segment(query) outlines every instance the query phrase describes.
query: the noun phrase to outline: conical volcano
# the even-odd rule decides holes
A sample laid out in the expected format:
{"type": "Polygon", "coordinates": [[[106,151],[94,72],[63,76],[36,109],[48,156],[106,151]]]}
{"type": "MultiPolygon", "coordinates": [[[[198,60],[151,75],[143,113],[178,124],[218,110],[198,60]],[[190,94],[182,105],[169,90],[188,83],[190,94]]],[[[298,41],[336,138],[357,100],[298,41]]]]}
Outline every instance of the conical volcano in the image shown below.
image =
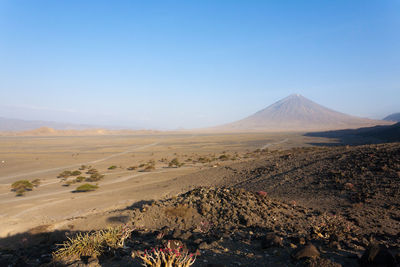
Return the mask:
{"type": "Polygon", "coordinates": [[[357,117],[338,112],[327,108],[316,103],[298,94],[293,94],[244,119],[228,124],[217,127],[215,129],[233,131],[308,131],[319,130],[342,129],[355,128],[379,125],[388,125],[388,122],[357,117]]]}

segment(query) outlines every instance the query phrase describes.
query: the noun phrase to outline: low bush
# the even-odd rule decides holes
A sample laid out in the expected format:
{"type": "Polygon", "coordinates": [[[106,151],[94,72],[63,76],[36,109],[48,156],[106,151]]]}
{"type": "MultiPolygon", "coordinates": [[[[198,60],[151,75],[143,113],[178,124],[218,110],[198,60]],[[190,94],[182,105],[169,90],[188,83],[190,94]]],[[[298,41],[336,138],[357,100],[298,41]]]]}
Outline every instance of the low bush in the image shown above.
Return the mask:
{"type": "Polygon", "coordinates": [[[85,165],[81,165],[79,169],[80,170],[84,170],[88,167],[85,165]]]}
{"type": "Polygon", "coordinates": [[[21,180],[14,182],[11,186],[11,190],[15,192],[17,196],[21,196],[25,194],[26,191],[30,191],[33,189],[34,185],[30,182],[27,180],[21,180]]]}
{"type": "Polygon", "coordinates": [[[86,173],[87,174],[93,174],[98,173],[98,170],[94,168],[90,168],[86,173]]]}
{"type": "Polygon", "coordinates": [[[117,166],[113,165],[109,167],[108,166],[108,170],[112,170],[117,168],[117,166]]]}
{"type": "Polygon", "coordinates": [[[155,162],[154,160],[150,160],[145,164],[141,164],[139,167],[141,166],[145,168],[141,171],[145,172],[149,172],[153,170],[155,170],[155,162]]]}
{"type": "Polygon", "coordinates": [[[137,166],[130,166],[132,167],[128,167],[127,170],[135,170],[139,167],[137,166]]]}
{"type": "Polygon", "coordinates": [[[83,176],[79,176],[74,180],[79,183],[80,182],[82,182],[87,178],[83,176]]]}
{"type": "Polygon", "coordinates": [[[76,171],[71,172],[71,176],[79,176],[81,173],[82,172],[78,170],[74,170],[76,171]]]}
{"type": "Polygon", "coordinates": [[[170,167],[176,167],[178,168],[184,165],[184,163],[180,163],[178,159],[176,158],[175,158],[171,160],[168,165],[170,167]]]}
{"type": "Polygon", "coordinates": [[[97,185],[88,184],[84,184],[80,186],[75,189],[75,192],[86,192],[93,191],[99,188],[97,185]]]}
{"type": "Polygon", "coordinates": [[[99,173],[93,173],[95,174],[91,174],[91,176],[85,179],[85,181],[90,182],[95,182],[99,181],[104,178],[104,175],[103,175],[99,173]]]}
{"type": "Polygon", "coordinates": [[[312,222],[311,225],[312,226],[311,231],[315,238],[329,239],[333,237],[341,239],[345,239],[348,234],[355,233],[359,230],[353,223],[347,220],[343,216],[338,215],[321,214],[323,215],[319,217],[312,222]]]}
{"type": "Polygon", "coordinates": [[[153,170],[155,170],[155,166],[153,165],[148,165],[141,171],[145,172],[149,172],[153,170]]]}
{"type": "Polygon", "coordinates": [[[72,172],[70,171],[64,171],[57,176],[59,178],[67,178],[71,176],[72,174],[72,172]]]}
{"type": "Polygon", "coordinates": [[[196,160],[200,163],[208,163],[212,161],[207,157],[200,157],[196,160]]]}
{"type": "Polygon", "coordinates": [[[229,160],[229,155],[223,154],[221,155],[220,155],[218,159],[223,161],[228,160],[229,160]]]}
{"type": "Polygon", "coordinates": [[[41,180],[39,179],[35,179],[30,182],[32,183],[34,187],[38,187],[41,183],[41,180]]]}

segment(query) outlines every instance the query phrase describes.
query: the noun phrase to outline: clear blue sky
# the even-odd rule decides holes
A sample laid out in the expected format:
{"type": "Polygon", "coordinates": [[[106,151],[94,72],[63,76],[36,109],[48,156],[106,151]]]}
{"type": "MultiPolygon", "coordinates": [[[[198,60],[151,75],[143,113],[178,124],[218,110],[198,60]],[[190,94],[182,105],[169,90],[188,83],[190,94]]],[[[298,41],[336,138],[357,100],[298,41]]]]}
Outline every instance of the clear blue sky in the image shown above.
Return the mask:
{"type": "Polygon", "coordinates": [[[79,1],[0,0],[0,116],[7,117],[167,129],[210,126],[243,118],[292,93],[298,93],[332,109],[358,116],[378,118],[400,110],[400,1],[369,0],[301,1],[297,0],[255,1],[164,1],[79,1]]]}

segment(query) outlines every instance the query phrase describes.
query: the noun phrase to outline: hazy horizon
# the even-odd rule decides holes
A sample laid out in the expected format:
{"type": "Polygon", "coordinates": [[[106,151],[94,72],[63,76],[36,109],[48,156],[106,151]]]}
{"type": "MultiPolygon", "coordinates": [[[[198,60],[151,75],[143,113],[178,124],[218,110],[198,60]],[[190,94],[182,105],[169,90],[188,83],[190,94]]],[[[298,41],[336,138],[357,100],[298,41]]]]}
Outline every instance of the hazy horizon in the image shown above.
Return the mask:
{"type": "Polygon", "coordinates": [[[254,2],[209,1],[195,2],[173,1],[115,1],[111,2],[93,1],[17,1],[0,1],[0,89],[1,93],[0,117],[134,128],[166,129],[207,127],[232,122],[246,117],[293,93],[300,94],[321,105],[351,115],[379,119],[399,111],[400,86],[400,1],[339,1],[324,3],[317,1],[254,2]]]}

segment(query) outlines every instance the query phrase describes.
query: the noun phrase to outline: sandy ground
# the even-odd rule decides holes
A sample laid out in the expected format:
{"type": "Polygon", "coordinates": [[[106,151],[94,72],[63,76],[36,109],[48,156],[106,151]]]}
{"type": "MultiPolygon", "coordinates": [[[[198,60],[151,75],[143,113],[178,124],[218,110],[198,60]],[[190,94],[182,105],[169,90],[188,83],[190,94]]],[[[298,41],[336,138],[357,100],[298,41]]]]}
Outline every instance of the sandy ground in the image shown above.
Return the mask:
{"type": "MultiPolygon", "coordinates": [[[[182,168],[168,168],[168,162],[175,157],[182,162],[190,158],[207,157],[217,157],[223,153],[241,155],[259,148],[282,149],[306,145],[314,142],[327,140],[301,136],[302,134],[287,133],[277,134],[266,133],[248,134],[167,134],[120,136],[50,137],[0,137],[0,237],[16,234],[39,226],[46,227],[47,230],[64,229],[84,230],[104,227],[111,223],[105,218],[97,218],[97,220],[82,220],[88,216],[106,211],[125,207],[142,200],[158,199],[174,195],[199,185],[204,185],[201,180],[188,183],[178,179],[201,169],[211,168],[215,163],[200,163],[186,162],[182,168]],[[66,170],[76,170],[83,164],[96,168],[106,177],[98,183],[99,189],[93,192],[72,193],[79,184],[64,186],[58,174],[66,170]],[[41,179],[41,185],[18,198],[10,189],[12,183],[22,179],[41,179]],[[150,160],[155,160],[155,170],[150,172],[132,171],[126,170],[130,166],[144,164],[150,160]],[[116,165],[117,169],[107,170],[110,165],[116,165]]],[[[227,165],[230,161],[217,163],[227,165]]]]}

